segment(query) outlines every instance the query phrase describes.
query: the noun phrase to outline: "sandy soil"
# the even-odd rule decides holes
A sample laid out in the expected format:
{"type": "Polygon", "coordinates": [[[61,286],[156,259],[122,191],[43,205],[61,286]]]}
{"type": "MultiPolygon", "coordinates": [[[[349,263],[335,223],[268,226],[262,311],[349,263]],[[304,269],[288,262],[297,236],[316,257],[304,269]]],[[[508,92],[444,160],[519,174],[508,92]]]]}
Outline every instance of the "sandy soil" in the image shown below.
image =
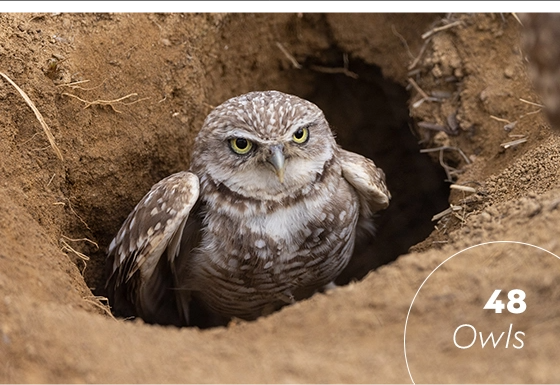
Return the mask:
{"type": "MultiPolygon", "coordinates": [[[[0,69],[24,90],[42,114],[64,159],[58,158],[33,112],[16,90],[2,78],[0,88],[0,382],[344,382],[351,383],[410,382],[403,347],[404,328],[410,304],[423,281],[443,261],[464,248],[488,241],[524,241],[560,255],[560,185],[559,180],[560,138],[551,131],[529,81],[520,44],[521,25],[510,15],[455,15],[448,21],[442,15],[264,14],[0,14],[0,69]],[[385,171],[394,197],[390,208],[380,215],[378,237],[360,248],[340,282],[349,284],[299,303],[254,322],[232,322],[228,327],[209,329],[164,327],[112,318],[103,298],[104,250],[131,209],[155,182],[171,173],[187,168],[195,136],[210,109],[232,96],[259,89],[277,89],[311,99],[324,109],[343,146],[373,158],[385,171]],[[432,223],[432,216],[450,207],[448,212],[432,223]],[[450,189],[451,182],[471,189],[450,189]],[[423,32],[437,31],[423,40],[423,32]]],[[[437,270],[418,296],[409,319],[407,357],[415,382],[525,382],[557,383],[560,379],[558,338],[560,262],[545,252],[529,247],[500,245],[472,248],[437,270]],[[468,322],[481,332],[524,331],[524,348],[458,349],[453,344],[453,329],[468,322]],[[522,315],[496,314],[482,308],[494,290],[524,289],[528,311],[522,315]]]]}

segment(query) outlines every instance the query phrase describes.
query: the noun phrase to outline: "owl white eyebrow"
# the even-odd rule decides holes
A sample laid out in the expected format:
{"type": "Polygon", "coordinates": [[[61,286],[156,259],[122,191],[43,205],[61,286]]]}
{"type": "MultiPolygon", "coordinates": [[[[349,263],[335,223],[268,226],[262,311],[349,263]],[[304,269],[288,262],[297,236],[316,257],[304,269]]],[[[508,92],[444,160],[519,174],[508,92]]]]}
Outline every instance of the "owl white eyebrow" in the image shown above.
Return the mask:
{"type": "MultiPolygon", "coordinates": [[[[266,144],[273,144],[279,141],[277,140],[267,140],[255,135],[248,131],[236,129],[233,129],[231,133],[229,133],[226,139],[227,140],[238,138],[242,138],[251,141],[255,143],[266,144]]],[[[308,129],[318,124],[317,121],[310,121],[302,124],[292,125],[296,128],[286,132],[287,133],[279,138],[282,140],[289,141],[294,133],[299,129],[307,127],[308,129]]]]}
{"type": "MultiPolygon", "coordinates": [[[[270,140],[264,139],[261,137],[259,137],[248,132],[243,131],[239,131],[235,130],[231,134],[227,136],[226,141],[228,141],[232,139],[241,138],[245,139],[259,145],[270,145],[274,144],[278,142],[278,140],[270,140]]],[[[282,139],[291,138],[292,134],[288,134],[287,133],[286,138],[282,138],[282,139]]]]}
{"type": "Polygon", "coordinates": [[[295,133],[299,130],[305,128],[310,129],[318,124],[316,121],[312,121],[306,123],[297,125],[294,129],[287,133],[285,137],[286,140],[290,140],[295,133]]]}
{"type": "Polygon", "coordinates": [[[247,131],[235,130],[232,131],[232,132],[227,135],[227,140],[238,138],[241,138],[255,142],[256,141],[262,141],[260,138],[254,135],[247,131]]]}
{"type": "Polygon", "coordinates": [[[310,121],[312,122],[307,122],[303,124],[297,125],[295,129],[293,131],[292,129],[292,134],[299,130],[300,129],[304,128],[308,128],[309,129],[318,124],[316,121],[310,121]]]}

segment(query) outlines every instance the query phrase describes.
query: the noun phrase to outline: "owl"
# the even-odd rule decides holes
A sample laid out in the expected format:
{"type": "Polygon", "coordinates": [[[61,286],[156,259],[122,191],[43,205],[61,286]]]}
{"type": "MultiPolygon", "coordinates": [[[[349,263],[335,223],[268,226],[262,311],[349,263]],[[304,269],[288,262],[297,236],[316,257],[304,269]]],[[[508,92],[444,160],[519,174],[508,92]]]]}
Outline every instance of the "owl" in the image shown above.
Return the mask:
{"type": "Polygon", "coordinates": [[[193,307],[224,323],[234,317],[250,321],[270,313],[285,305],[310,296],[333,282],[349,262],[357,235],[372,233],[374,213],[388,206],[390,198],[383,171],[367,158],[342,149],[337,143],[323,113],[315,104],[295,96],[275,91],[249,93],[227,100],[208,115],[196,139],[189,171],[178,172],[156,183],[132,211],[108,247],[109,276],[107,286],[110,302],[118,315],[141,317],[145,322],[183,326],[192,324],[193,307]]]}

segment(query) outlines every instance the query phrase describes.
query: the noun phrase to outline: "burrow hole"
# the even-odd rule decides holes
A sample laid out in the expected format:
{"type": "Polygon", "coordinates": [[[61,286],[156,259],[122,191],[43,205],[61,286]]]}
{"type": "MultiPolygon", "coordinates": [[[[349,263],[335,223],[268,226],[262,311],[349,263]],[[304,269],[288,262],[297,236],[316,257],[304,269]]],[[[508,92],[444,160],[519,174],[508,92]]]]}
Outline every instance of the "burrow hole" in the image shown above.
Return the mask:
{"type": "MultiPolygon", "coordinates": [[[[387,184],[392,196],[389,207],[377,215],[376,222],[376,235],[364,244],[357,245],[351,261],[336,283],[342,285],[362,278],[369,272],[382,265],[392,262],[399,256],[407,253],[410,247],[424,240],[434,229],[432,216],[448,207],[449,189],[443,169],[426,154],[419,153],[420,147],[412,129],[413,122],[409,115],[408,104],[409,95],[403,86],[383,77],[379,67],[355,59],[350,61],[348,68],[357,78],[340,73],[334,74],[315,72],[312,76],[313,85],[310,92],[299,95],[315,103],[323,110],[337,137],[337,141],[343,148],[363,155],[371,159],[385,171],[387,184]]],[[[342,53],[335,49],[323,57],[332,57],[329,62],[315,63],[323,67],[339,68],[343,66],[342,53]]]]}
{"type": "MultiPolygon", "coordinates": [[[[321,55],[321,59],[308,59],[303,69],[290,71],[289,78],[290,89],[279,90],[297,95],[315,103],[323,110],[337,137],[337,141],[343,148],[363,155],[371,159],[385,171],[387,184],[392,196],[389,208],[379,213],[376,219],[376,236],[357,245],[352,260],[336,281],[337,285],[344,285],[364,277],[368,272],[393,261],[399,256],[407,253],[410,247],[424,240],[433,230],[432,216],[448,207],[448,186],[444,181],[446,177],[444,171],[425,154],[420,154],[418,140],[413,133],[407,105],[409,95],[402,86],[383,77],[379,67],[356,60],[351,60],[349,68],[358,78],[339,73],[325,73],[310,69],[312,64],[334,68],[342,68],[342,53],[335,49],[321,55]]],[[[202,328],[211,327],[204,315],[197,316],[198,307],[194,303],[191,313],[194,326],[202,328]]]]}

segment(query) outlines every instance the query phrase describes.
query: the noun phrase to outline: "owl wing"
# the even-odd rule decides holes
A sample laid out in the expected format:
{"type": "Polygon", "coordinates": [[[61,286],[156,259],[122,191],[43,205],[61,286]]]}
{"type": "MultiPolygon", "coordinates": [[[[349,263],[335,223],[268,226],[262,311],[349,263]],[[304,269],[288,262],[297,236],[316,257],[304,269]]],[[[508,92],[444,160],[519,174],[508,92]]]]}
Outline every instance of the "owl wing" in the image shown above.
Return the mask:
{"type": "MultiPolygon", "coordinates": [[[[108,248],[108,263],[112,264],[110,276],[107,282],[109,298],[113,300],[113,307],[124,316],[138,315],[148,322],[179,324],[186,322],[188,316],[187,309],[182,309],[182,299],[176,297],[177,291],[172,291],[176,281],[174,262],[179,253],[186,223],[199,197],[199,180],[195,174],[188,172],[179,172],[168,177],[155,184],[136,206],[127,218],[108,248]]],[[[185,237],[194,237],[199,230],[190,226],[185,237]]]]}
{"type": "Polygon", "coordinates": [[[342,175],[355,189],[358,195],[360,204],[360,225],[367,228],[371,226],[371,219],[374,213],[388,207],[391,195],[387,188],[385,181],[385,175],[382,169],[378,168],[373,161],[358,154],[340,149],[340,156],[342,167],[342,175]]]}

